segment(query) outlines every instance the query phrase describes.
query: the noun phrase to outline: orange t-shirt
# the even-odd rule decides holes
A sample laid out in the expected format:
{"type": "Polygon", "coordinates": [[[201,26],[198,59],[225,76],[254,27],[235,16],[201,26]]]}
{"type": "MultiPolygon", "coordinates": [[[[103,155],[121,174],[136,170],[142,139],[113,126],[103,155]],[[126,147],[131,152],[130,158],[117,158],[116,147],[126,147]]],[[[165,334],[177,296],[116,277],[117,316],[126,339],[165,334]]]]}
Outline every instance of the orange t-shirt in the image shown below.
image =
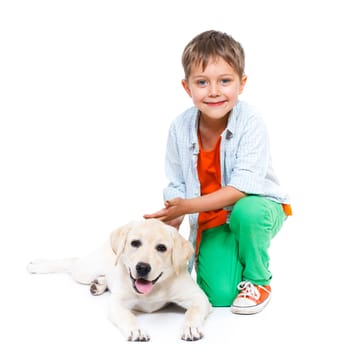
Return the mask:
{"type": "MultiPolygon", "coordinates": [[[[222,184],[221,179],[220,154],[220,148],[221,136],[218,140],[212,150],[204,151],[201,141],[199,136],[199,143],[200,151],[198,157],[198,163],[197,168],[201,191],[201,195],[212,193],[221,188],[222,184]]],[[[222,209],[199,213],[198,220],[198,227],[196,243],[196,254],[198,252],[203,230],[219,226],[226,223],[227,212],[223,209],[222,209]]]]}
{"type": "MultiPolygon", "coordinates": [[[[197,171],[200,183],[201,195],[209,194],[216,191],[222,187],[221,176],[220,148],[221,136],[220,136],[213,149],[207,151],[203,150],[202,144],[200,139],[200,135],[198,135],[199,139],[199,145],[200,151],[198,157],[197,171]]],[[[222,209],[211,211],[199,213],[198,220],[198,226],[196,242],[196,255],[198,253],[203,231],[215,227],[225,224],[227,219],[227,210],[222,209]]],[[[292,215],[292,207],[288,204],[281,204],[286,215],[288,216],[292,215]]]]}

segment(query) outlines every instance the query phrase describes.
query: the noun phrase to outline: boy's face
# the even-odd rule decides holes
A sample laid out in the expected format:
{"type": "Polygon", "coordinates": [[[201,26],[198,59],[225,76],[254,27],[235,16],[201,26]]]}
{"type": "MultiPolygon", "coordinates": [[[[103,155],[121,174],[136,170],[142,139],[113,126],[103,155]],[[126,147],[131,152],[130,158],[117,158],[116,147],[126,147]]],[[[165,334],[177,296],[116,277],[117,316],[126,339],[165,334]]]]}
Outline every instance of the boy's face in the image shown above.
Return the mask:
{"type": "Polygon", "coordinates": [[[188,95],[192,98],[194,104],[200,111],[205,118],[218,119],[226,117],[238,101],[238,95],[242,93],[246,82],[246,76],[240,77],[228,63],[220,58],[216,60],[210,60],[203,72],[201,65],[192,67],[191,73],[188,79],[181,82],[188,95]]]}

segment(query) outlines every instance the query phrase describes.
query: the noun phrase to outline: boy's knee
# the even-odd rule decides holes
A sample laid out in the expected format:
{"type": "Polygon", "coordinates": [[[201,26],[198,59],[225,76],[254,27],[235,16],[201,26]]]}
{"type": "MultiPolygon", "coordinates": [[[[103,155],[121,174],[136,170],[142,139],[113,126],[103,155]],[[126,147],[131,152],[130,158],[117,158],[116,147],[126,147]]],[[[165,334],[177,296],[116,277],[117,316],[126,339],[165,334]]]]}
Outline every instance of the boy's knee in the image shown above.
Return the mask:
{"type": "Polygon", "coordinates": [[[238,201],[234,206],[231,215],[231,222],[237,222],[235,221],[244,222],[248,222],[252,221],[255,222],[265,216],[264,203],[266,199],[256,196],[246,196],[238,201]]]}
{"type": "Polygon", "coordinates": [[[209,283],[199,283],[199,284],[201,288],[207,296],[209,300],[209,301],[213,307],[226,307],[231,306],[233,301],[237,294],[237,290],[234,286],[227,284],[220,285],[218,284],[217,286],[208,284],[209,283]]]}

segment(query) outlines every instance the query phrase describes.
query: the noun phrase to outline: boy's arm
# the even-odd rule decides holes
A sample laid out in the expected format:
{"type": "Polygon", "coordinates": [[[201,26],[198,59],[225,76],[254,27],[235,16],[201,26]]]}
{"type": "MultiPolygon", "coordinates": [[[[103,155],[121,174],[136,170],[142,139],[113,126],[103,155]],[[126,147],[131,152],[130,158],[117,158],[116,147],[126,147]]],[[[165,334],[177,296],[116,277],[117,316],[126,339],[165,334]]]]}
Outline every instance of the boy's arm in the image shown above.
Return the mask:
{"type": "Polygon", "coordinates": [[[185,179],[183,173],[182,164],[182,160],[180,156],[180,146],[175,123],[172,123],[169,129],[166,148],[165,161],[165,175],[169,181],[168,185],[164,188],[163,193],[164,200],[179,197],[186,198],[186,190],[185,179]]]}
{"type": "MultiPolygon", "coordinates": [[[[231,186],[226,186],[212,193],[199,197],[192,198],[186,200],[186,207],[187,213],[191,214],[192,213],[203,212],[221,209],[225,207],[231,206],[235,204],[239,199],[243,198],[246,194],[231,186]]],[[[175,205],[175,200],[171,200],[173,201],[169,201],[171,205],[175,205]]]]}
{"type": "Polygon", "coordinates": [[[152,214],[148,214],[143,217],[148,218],[155,218],[168,223],[177,218],[184,216],[185,214],[189,214],[208,211],[220,209],[232,205],[245,196],[246,194],[230,186],[226,186],[208,195],[206,195],[189,199],[177,198],[172,199],[165,202],[165,208],[152,214]]]}

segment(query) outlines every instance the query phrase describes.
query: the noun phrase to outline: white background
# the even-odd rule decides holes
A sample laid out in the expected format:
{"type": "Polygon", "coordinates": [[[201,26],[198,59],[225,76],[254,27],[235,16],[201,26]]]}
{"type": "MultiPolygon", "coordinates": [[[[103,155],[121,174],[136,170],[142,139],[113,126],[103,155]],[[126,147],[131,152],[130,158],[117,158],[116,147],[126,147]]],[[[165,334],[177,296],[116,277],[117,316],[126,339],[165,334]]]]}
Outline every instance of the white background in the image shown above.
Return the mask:
{"type": "MultiPolygon", "coordinates": [[[[5,349],[58,349],[108,347],[125,343],[107,320],[105,313],[107,297],[92,298],[85,287],[73,284],[67,276],[32,276],[26,273],[25,266],[31,259],[82,255],[102,242],[113,228],[162,207],[162,189],[166,182],[163,171],[165,146],[168,127],[173,118],[192,104],[180,84],[183,74],[180,59],[183,48],[192,37],[205,30],[216,29],[226,32],[242,43],[246,53],[248,82],[242,98],[255,105],[262,111],[270,132],[273,161],[282,184],[291,195],[294,213],[272,244],[271,251],[274,296],[268,308],[261,314],[251,317],[233,316],[226,308],[216,309],[206,324],[206,337],[198,344],[218,343],[227,348],[293,348],[311,345],[329,349],[338,348],[335,328],[329,317],[335,318],[337,313],[336,208],[337,164],[337,37],[335,1],[244,1],[188,0],[177,2],[148,0],[138,1],[17,1],[0,1],[0,224],[1,294],[0,302],[1,340],[8,343],[5,349]]],[[[176,309],[150,315],[141,315],[140,319],[151,334],[153,341],[146,346],[172,343],[176,346],[198,346],[178,341],[182,313],[176,309]]]]}

